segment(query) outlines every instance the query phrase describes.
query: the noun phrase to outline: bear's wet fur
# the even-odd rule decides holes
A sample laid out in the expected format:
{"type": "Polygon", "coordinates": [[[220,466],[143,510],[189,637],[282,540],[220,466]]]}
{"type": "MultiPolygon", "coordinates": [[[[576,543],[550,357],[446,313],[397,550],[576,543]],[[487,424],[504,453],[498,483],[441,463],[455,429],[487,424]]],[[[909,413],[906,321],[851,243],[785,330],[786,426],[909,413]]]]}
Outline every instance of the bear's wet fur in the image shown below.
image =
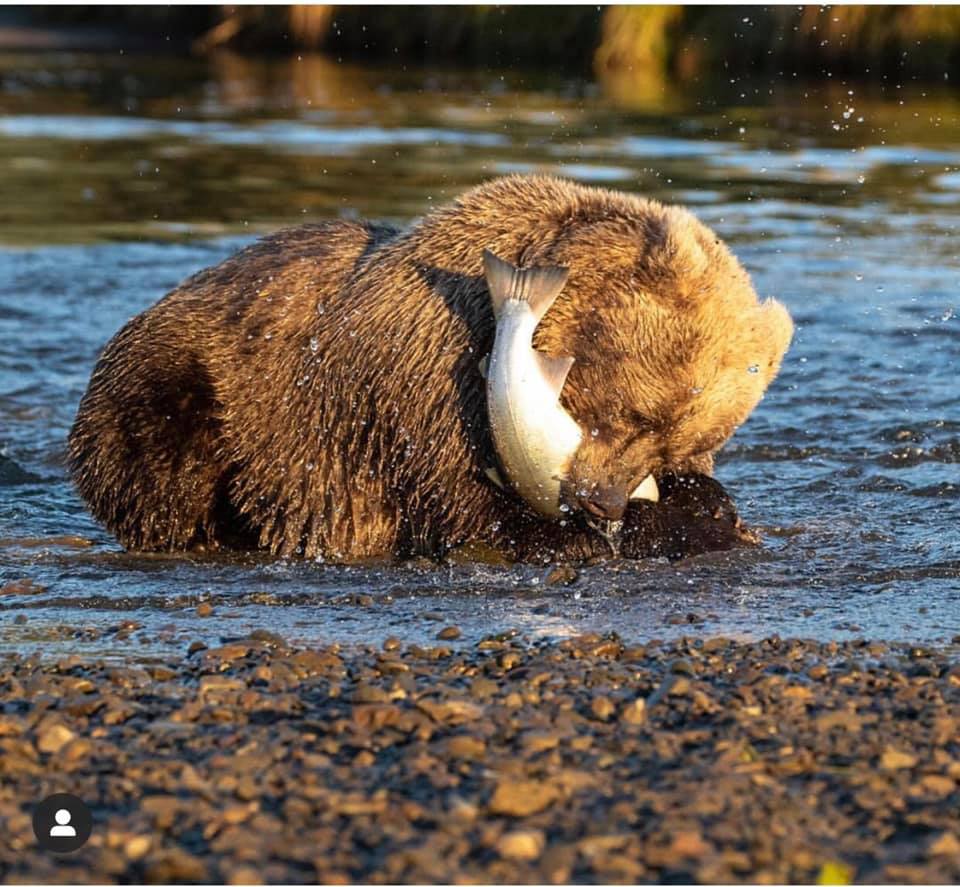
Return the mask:
{"type": "Polygon", "coordinates": [[[489,429],[480,359],[490,352],[495,324],[482,268],[484,248],[517,265],[561,265],[570,269],[569,282],[536,331],[535,346],[546,353],[576,358],[561,400],[586,433],[569,471],[571,484],[605,483],[653,472],[662,483],[661,503],[632,503],[626,515],[621,554],[682,556],[751,542],[724,489],[711,478],[713,455],[754,408],[778,368],[793,331],[789,316],[777,302],[759,302],[744,269],[714,234],[683,209],[542,175],[490,180],[403,230],[383,224],[333,221],[280,231],[193,277],[123,327],[101,354],[69,438],[72,477],[94,513],[128,549],[257,548],[276,554],[340,560],[424,554],[438,558],[463,543],[487,544],[521,560],[574,560],[609,554],[608,544],[573,512],[562,524],[540,518],[513,493],[496,487],[486,473],[497,461],[489,429]]]}

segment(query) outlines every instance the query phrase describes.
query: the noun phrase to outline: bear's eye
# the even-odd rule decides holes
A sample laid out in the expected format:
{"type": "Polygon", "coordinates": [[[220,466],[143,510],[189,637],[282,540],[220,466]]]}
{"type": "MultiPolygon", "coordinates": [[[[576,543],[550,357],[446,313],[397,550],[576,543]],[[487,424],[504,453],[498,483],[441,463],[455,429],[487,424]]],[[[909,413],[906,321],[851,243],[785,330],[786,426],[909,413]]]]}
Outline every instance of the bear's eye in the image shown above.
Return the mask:
{"type": "Polygon", "coordinates": [[[626,433],[618,450],[618,455],[622,457],[626,453],[636,445],[654,434],[655,430],[654,424],[644,417],[637,413],[632,413],[631,418],[627,423],[626,433]]]}
{"type": "Polygon", "coordinates": [[[634,412],[631,418],[630,425],[631,436],[634,441],[651,437],[664,431],[665,427],[664,423],[657,420],[649,416],[638,412],[634,412]]]}
{"type": "Polygon", "coordinates": [[[622,414],[625,422],[635,432],[653,431],[654,423],[648,415],[632,408],[626,408],[622,414]]]}

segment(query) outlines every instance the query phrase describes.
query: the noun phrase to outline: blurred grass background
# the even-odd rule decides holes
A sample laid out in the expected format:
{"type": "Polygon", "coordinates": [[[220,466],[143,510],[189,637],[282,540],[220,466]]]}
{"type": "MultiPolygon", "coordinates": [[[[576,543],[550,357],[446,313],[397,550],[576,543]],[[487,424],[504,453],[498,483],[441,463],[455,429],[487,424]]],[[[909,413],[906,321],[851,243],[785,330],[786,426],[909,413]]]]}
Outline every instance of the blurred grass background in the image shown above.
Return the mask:
{"type": "Polygon", "coordinates": [[[480,65],[561,66],[567,72],[631,72],[635,78],[672,78],[682,81],[727,71],[792,77],[836,74],[873,79],[895,74],[941,80],[960,72],[960,6],[584,6],[310,6],[75,6],[23,8],[24,14],[62,28],[120,28],[132,36],[152,38],[202,54],[224,45],[239,51],[320,50],[342,57],[480,65]]]}

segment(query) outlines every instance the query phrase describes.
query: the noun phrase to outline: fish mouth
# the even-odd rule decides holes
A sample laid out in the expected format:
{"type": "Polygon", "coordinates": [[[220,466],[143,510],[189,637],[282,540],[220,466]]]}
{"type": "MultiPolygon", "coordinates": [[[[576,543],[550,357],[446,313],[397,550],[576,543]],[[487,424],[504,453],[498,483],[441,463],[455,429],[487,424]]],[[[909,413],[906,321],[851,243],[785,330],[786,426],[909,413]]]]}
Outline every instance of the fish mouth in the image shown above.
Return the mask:
{"type": "Polygon", "coordinates": [[[604,539],[611,551],[613,557],[618,558],[620,554],[621,542],[621,532],[624,524],[624,520],[597,520],[586,517],[584,523],[604,539]]]}
{"type": "Polygon", "coordinates": [[[618,558],[620,554],[622,533],[624,522],[623,516],[630,503],[642,500],[658,504],[660,497],[660,490],[652,473],[647,475],[626,499],[621,508],[619,506],[614,510],[620,514],[616,519],[605,518],[600,509],[595,509],[595,503],[588,497],[578,497],[578,502],[583,510],[585,524],[605,540],[614,558],[618,558]]]}

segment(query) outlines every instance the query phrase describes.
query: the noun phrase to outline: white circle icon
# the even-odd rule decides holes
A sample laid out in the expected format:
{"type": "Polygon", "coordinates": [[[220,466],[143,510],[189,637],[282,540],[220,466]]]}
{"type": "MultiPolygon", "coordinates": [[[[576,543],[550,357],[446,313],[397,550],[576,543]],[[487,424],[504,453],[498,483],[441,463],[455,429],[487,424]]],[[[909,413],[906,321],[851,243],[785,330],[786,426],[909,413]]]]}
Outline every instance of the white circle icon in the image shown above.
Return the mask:
{"type": "Polygon", "coordinates": [[[76,831],[74,827],[69,824],[71,820],[71,814],[69,810],[62,808],[56,811],[54,815],[57,824],[51,828],[49,833],[51,837],[76,837],[76,831]]]}

